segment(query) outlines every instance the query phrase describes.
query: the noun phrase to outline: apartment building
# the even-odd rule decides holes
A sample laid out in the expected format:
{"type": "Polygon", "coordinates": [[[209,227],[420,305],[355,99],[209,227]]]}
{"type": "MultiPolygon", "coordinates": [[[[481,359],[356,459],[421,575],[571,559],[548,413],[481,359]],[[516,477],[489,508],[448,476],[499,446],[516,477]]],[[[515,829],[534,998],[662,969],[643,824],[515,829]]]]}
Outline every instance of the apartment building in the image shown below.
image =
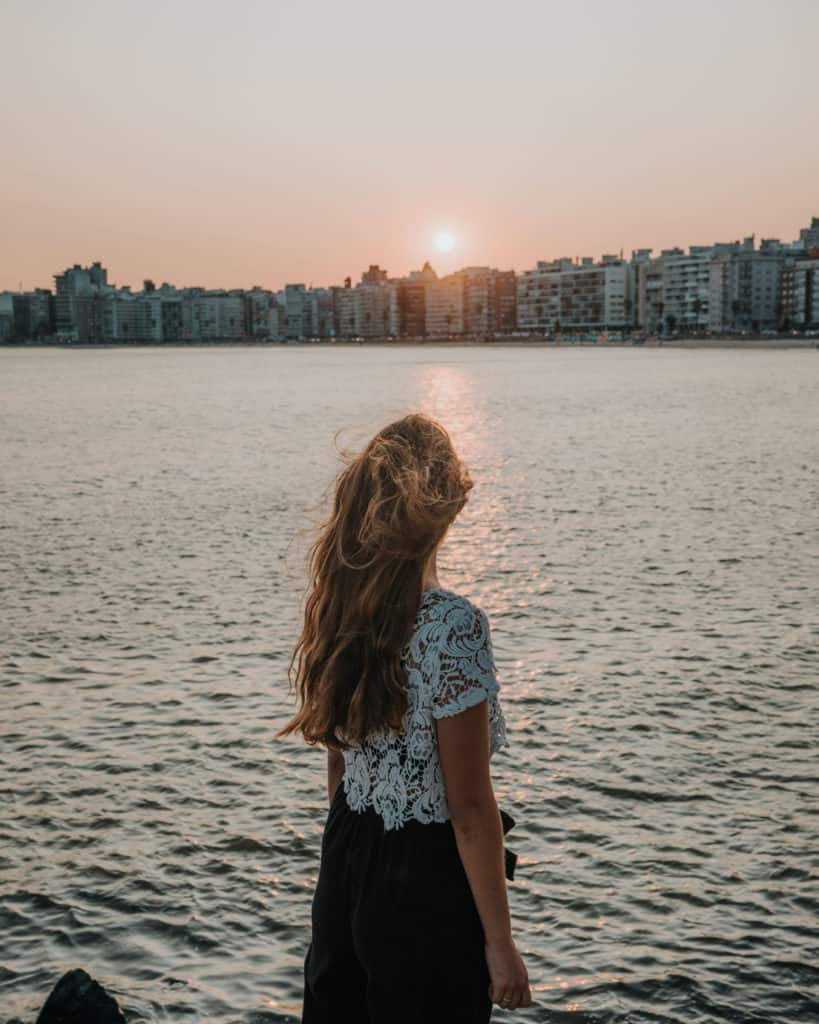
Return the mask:
{"type": "Polygon", "coordinates": [[[362,280],[353,290],[354,297],[355,336],[373,340],[394,338],[398,336],[399,322],[398,285],[384,279],[377,281],[362,280]]]}
{"type": "Polygon", "coordinates": [[[12,340],[16,337],[15,324],[14,294],[10,292],[0,293],[0,342],[7,342],[12,340]]]}
{"type": "Polygon", "coordinates": [[[398,301],[399,333],[401,337],[416,338],[424,337],[426,333],[426,287],[437,280],[437,275],[429,262],[425,262],[421,270],[412,272],[406,277],[398,280],[398,301]]]}
{"type": "Polygon", "coordinates": [[[55,308],[57,332],[68,335],[81,333],[87,335],[89,330],[89,309],[87,301],[81,313],[77,308],[79,299],[88,299],[108,287],[106,270],[98,260],[89,267],[83,267],[77,264],[54,276],[55,286],[55,308]]]}
{"type": "Polygon", "coordinates": [[[335,325],[336,336],[343,338],[352,338],[356,336],[356,295],[351,283],[349,276],[345,281],[344,287],[336,287],[332,288],[333,294],[335,325]]]}
{"type": "Polygon", "coordinates": [[[229,340],[240,340],[244,335],[243,310],[243,301],[240,294],[202,292],[185,299],[182,305],[182,332],[184,340],[202,340],[206,341],[229,340]]]}
{"type": "MultiPolygon", "coordinates": [[[[793,260],[783,268],[780,285],[781,297],[781,326],[785,329],[806,329],[819,328],[819,257],[793,260]]],[[[819,250],[818,244],[814,249],[819,250]]]]}
{"type": "Polygon", "coordinates": [[[812,255],[814,249],[819,251],[819,217],[813,217],[810,226],[800,230],[800,241],[801,247],[808,255],[812,255]]]}
{"type": "Polygon", "coordinates": [[[464,328],[464,289],[462,280],[456,273],[445,277],[426,281],[424,289],[425,317],[425,335],[429,337],[462,335],[464,328]]]}
{"type": "Polygon", "coordinates": [[[552,261],[539,261],[534,269],[519,275],[517,282],[517,323],[519,329],[535,333],[549,334],[556,331],[603,332],[609,329],[623,329],[630,323],[632,305],[632,271],[630,265],[619,256],[605,255],[596,263],[590,256],[575,262],[569,258],[559,258],[552,261]]]}
{"type": "Polygon", "coordinates": [[[461,279],[463,291],[463,311],[464,333],[472,337],[487,337],[500,333],[509,333],[515,330],[516,320],[517,288],[514,271],[501,271],[488,267],[468,267],[456,272],[455,276],[461,279]]]}
{"type": "Polygon", "coordinates": [[[290,339],[300,339],[316,337],[318,330],[318,314],[315,298],[302,282],[297,284],[287,284],[284,289],[285,297],[286,337],[290,339]]]}
{"type": "Polygon", "coordinates": [[[36,289],[28,292],[5,293],[7,297],[2,303],[4,311],[4,326],[0,330],[0,340],[26,340],[46,337],[52,333],[54,325],[55,306],[53,293],[47,289],[36,289]],[[5,339],[2,338],[5,330],[5,339]]]}
{"type": "Polygon", "coordinates": [[[712,247],[712,262],[710,270],[710,298],[708,327],[712,332],[731,331],[756,331],[778,328],[781,318],[780,287],[782,273],[792,253],[776,239],[763,239],[758,250],[754,246],[754,236],[748,236],[740,243],[721,243],[712,247]]]}

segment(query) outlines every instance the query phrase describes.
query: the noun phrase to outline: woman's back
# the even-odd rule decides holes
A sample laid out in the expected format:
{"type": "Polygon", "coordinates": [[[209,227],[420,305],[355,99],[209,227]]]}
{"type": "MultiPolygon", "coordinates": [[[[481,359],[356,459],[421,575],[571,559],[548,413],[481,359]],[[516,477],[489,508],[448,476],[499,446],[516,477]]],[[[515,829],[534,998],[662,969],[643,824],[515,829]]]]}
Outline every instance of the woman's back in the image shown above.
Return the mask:
{"type": "Polygon", "coordinates": [[[483,610],[467,598],[441,587],[424,590],[411,637],[400,654],[407,678],[407,704],[402,733],[384,731],[370,736],[363,745],[345,750],[343,786],[349,809],[360,812],[371,806],[381,816],[386,830],[398,829],[412,819],[424,823],[448,821],[449,815],[433,720],[456,714],[486,699],[489,713],[490,756],[507,742],[504,715],[497,696],[499,691],[488,620],[483,610]]]}
{"type": "Polygon", "coordinates": [[[423,413],[411,413],[384,427],[338,474],[330,514],[309,551],[310,592],[305,605],[304,627],[289,667],[300,705],[296,715],[277,735],[300,731],[307,742],[326,747],[329,810],[321,842],[321,861],[311,908],[311,941],[305,957],[303,1024],[332,1024],[340,1020],[368,1020],[376,1024],[488,1024],[493,1001],[511,1009],[531,1002],[526,970],[512,937],[505,877],[513,878],[502,839],[508,824],[493,795],[489,758],[507,741],[487,615],[469,599],[437,584],[436,553],[474,485],[445,428],[423,413]]]}

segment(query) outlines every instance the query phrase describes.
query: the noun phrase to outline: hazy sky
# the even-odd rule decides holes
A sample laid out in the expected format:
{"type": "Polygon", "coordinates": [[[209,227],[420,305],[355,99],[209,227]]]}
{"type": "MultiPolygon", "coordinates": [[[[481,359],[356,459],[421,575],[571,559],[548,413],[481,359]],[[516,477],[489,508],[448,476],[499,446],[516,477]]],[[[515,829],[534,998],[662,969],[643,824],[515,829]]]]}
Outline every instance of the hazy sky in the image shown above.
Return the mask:
{"type": "Polygon", "coordinates": [[[103,261],[113,282],[138,286],[146,276],[183,285],[281,287],[286,281],[330,285],[377,262],[398,276],[429,258],[440,272],[475,263],[523,270],[544,259],[730,240],[749,234],[792,240],[819,210],[819,87],[817,79],[818,0],[503,0],[415,0],[399,3],[366,0],[101,2],[70,4],[62,0],[0,0],[0,146],[0,288],[51,286],[52,273],[76,262],[103,261]],[[447,257],[435,252],[435,232],[447,229],[456,237],[455,249],[447,257]]]}

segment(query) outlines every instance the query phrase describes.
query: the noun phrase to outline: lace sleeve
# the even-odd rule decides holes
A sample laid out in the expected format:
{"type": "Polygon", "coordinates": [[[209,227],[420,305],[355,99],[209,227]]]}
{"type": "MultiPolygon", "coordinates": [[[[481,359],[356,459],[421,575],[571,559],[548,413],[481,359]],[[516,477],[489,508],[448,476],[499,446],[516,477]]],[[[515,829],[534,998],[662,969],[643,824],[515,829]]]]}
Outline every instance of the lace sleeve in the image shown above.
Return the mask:
{"type": "Polygon", "coordinates": [[[438,677],[432,701],[432,713],[435,719],[454,715],[497,694],[499,687],[497,679],[488,620],[483,610],[465,599],[461,599],[445,610],[440,623],[438,677]]]}

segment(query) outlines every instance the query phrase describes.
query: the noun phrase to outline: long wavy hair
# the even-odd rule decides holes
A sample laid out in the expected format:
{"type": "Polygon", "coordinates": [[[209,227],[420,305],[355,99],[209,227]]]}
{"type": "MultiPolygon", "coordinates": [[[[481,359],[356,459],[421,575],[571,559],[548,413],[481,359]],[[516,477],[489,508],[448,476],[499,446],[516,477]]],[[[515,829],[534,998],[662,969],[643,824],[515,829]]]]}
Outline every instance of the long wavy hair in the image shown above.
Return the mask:
{"type": "Polygon", "coordinates": [[[275,737],[300,732],[306,742],[340,750],[362,745],[370,733],[391,730],[400,732],[407,705],[406,680],[399,655],[411,635],[422,596],[422,579],[426,564],[466,501],[473,483],[444,426],[425,414],[416,411],[387,425],[358,453],[341,452],[345,465],[337,475],[332,512],[308,551],[309,582],[303,629],[288,666],[289,692],[298,694],[299,710],[275,737]]]}

